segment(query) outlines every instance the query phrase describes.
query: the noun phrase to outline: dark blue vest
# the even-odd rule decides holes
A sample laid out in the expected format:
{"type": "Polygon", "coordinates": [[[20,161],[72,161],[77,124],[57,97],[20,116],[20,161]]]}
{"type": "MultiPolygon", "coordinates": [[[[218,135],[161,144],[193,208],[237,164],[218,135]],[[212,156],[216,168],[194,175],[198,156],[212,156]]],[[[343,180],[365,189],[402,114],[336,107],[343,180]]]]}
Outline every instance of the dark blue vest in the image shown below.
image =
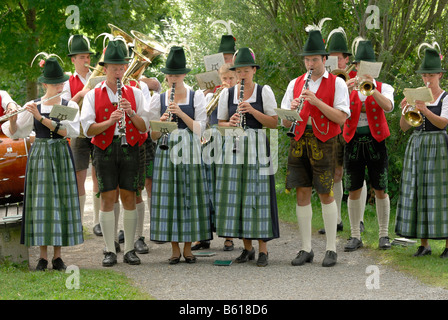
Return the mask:
{"type": "MultiPolygon", "coordinates": [[[[262,96],[262,92],[263,86],[257,85],[256,100],[254,103],[251,103],[251,106],[255,109],[263,113],[264,113],[264,110],[262,96]]],[[[228,105],[228,109],[229,119],[236,112],[238,105],[233,103],[234,93],[236,86],[229,88],[228,105]]],[[[255,119],[256,118],[252,115],[246,112],[245,116],[246,120],[246,127],[256,129],[260,129],[263,127],[261,123],[255,119]]]]}
{"type": "MultiPolygon", "coordinates": [[[[195,92],[192,90],[190,90],[190,98],[188,104],[180,105],[179,103],[179,106],[183,112],[187,114],[191,119],[195,120],[194,115],[195,114],[194,99],[195,92]]],[[[165,100],[166,92],[165,92],[160,95],[161,109],[161,115],[166,112],[167,107],[165,103],[165,100]]],[[[175,115],[173,115],[173,121],[176,121],[178,124],[178,129],[186,129],[187,127],[183,120],[179,118],[175,115]]]]}
{"type": "MultiPolygon", "coordinates": [[[[439,128],[432,124],[426,117],[422,115],[423,117],[423,124],[420,126],[415,128],[415,130],[432,131],[442,131],[446,130],[446,127],[442,129],[439,128]]],[[[443,100],[447,94],[447,92],[444,92],[439,100],[438,104],[434,106],[427,106],[428,109],[433,113],[439,116],[440,116],[442,109],[443,100]]]]}
{"type": "MultiPolygon", "coordinates": [[[[64,137],[56,133],[54,133],[48,128],[39,121],[34,118],[34,130],[36,134],[36,138],[59,139],[65,138],[64,137]]],[[[49,113],[41,113],[41,105],[40,103],[37,107],[37,108],[41,114],[41,115],[46,117],[57,122],[61,121],[60,120],[56,118],[51,118],[49,117],[49,113]]],[[[62,99],[61,105],[67,106],[69,101],[62,99]]],[[[35,100],[34,101],[34,102],[38,102],[42,99],[40,98],[35,100]]]]}

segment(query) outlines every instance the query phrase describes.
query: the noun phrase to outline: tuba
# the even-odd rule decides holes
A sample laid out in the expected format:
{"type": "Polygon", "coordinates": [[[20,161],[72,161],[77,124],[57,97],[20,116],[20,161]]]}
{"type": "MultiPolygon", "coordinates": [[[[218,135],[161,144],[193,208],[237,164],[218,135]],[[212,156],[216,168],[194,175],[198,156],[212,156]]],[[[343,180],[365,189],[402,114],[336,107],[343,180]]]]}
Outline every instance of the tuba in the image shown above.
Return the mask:
{"type": "Polygon", "coordinates": [[[143,73],[147,67],[156,57],[165,52],[165,48],[157,42],[152,38],[146,35],[132,29],[131,33],[134,37],[134,46],[132,50],[134,54],[132,60],[127,69],[123,77],[123,83],[127,84],[131,81],[135,81],[137,84],[143,73]]]}

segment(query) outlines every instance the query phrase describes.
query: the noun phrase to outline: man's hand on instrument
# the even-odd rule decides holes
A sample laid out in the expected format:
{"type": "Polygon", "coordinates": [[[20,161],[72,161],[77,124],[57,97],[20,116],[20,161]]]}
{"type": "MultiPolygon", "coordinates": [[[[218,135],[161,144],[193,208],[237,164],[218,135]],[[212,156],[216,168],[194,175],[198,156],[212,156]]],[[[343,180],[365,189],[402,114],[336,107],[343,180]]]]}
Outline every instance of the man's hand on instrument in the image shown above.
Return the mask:
{"type": "Polygon", "coordinates": [[[320,100],[316,97],[315,93],[309,90],[304,89],[299,97],[299,98],[303,98],[304,100],[309,102],[312,105],[317,105],[320,100]]]}
{"type": "Polygon", "coordinates": [[[123,112],[124,111],[116,109],[118,110],[113,111],[109,119],[112,123],[115,123],[121,120],[123,113],[123,112]]]}
{"type": "Polygon", "coordinates": [[[350,78],[352,79],[347,80],[346,84],[347,84],[348,89],[350,93],[355,89],[356,83],[356,79],[354,78],[350,78]]]}
{"type": "Polygon", "coordinates": [[[132,115],[133,112],[131,104],[127,99],[123,98],[120,105],[122,109],[127,113],[125,114],[132,115]]]}
{"type": "Polygon", "coordinates": [[[292,100],[291,103],[291,110],[296,110],[298,107],[300,103],[300,99],[298,98],[296,98],[292,100]]]}

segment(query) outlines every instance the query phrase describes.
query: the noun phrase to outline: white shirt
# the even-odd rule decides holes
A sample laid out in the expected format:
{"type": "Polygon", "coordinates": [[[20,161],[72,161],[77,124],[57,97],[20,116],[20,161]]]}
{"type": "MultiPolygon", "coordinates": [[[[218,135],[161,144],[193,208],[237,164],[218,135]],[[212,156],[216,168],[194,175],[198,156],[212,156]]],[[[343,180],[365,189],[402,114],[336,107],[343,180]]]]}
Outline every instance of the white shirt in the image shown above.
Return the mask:
{"type": "MultiPolygon", "coordinates": [[[[85,136],[90,138],[94,137],[87,135],[88,130],[92,124],[96,123],[95,104],[95,90],[90,90],[85,96],[83,102],[80,119],[84,132],[85,136]]],[[[133,91],[136,103],[136,113],[145,121],[146,130],[139,133],[144,133],[148,131],[149,127],[149,119],[148,115],[149,111],[149,107],[143,93],[140,89],[134,87],[130,87],[133,91]]],[[[102,90],[106,89],[109,98],[111,103],[118,103],[118,94],[113,92],[107,85],[105,80],[99,86],[102,90]]],[[[118,124],[115,128],[114,135],[118,135],[118,124]]],[[[129,87],[122,86],[122,90],[129,90],[129,87]]]]}
{"type": "MultiPolygon", "coordinates": [[[[441,117],[448,119],[448,94],[444,99],[442,103],[442,108],[440,116],[441,117]]],[[[437,106],[442,96],[445,91],[443,91],[439,96],[436,101],[433,104],[429,104],[432,106],[437,106]]]]}
{"type": "MultiPolygon", "coordinates": [[[[10,126],[10,121],[6,121],[2,126],[2,131],[9,137],[13,139],[25,138],[29,136],[33,129],[34,123],[34,117],[28,110],[18,114],[17,124],[18,130],[12,135],[9,130],[10,126]]],[[[73,121],[64,120],[59,123],[63,124],[67,131],[66,138],[76,138],[79,134],[80,130],[79,125],[79,111],[73,121]]],[[[54,105],[49,105],[41,104],[41,114],[46,113],[50,113],[54,105]]],[[[79,109],[78,104],[72,101],[68,101],[68,106],[79,109]]],[[[35,102],[33,101],[29,101],[26,105],[35,102]]],[[[62,100],[57,104],[61,104],[63,98],[59,98],[62,100]]]]}
{"type": "Polygon", "coordinates": [[[6,112],[7,106],[10,102],[15,103],[8,93],[6,91],[2,90],[0,90],[1,102],[1,106],[6,112]]]}
{"type": "MultiPolygon", "coordinates": [[[[264,85],[262,89],[262,98],[264,113],[269,116],[275,116],[278,114],[274,111],[277,107],[277,104],[274,93],[269,85],[264,85]]],[[[228,111],[228,103],[229,93],[228,88],[224,88],[221,94],[218,104],[218,111],[217,116],[218,120],[223,120],[228,121],[230,118],[228,111]]],[[[250,98],[244,101],[250,103],[255,103],[256,101],[258,86],[256,83],[253,92],[250,98]]],[[[238,90],[234,90],[233,103],[238,105],[239,98],[239,94],[238,90]]]]}
{"type": "MultiPolygon", "coordinates": [[[[333,102],[333,108],[340,110],[347,114],[347,118],[351,115],[349,105],[350,101],[348,89],[346,84],[344,80],[340,77],[336,77],[335,88],[335,94],[333,102]]],[[[297,77],[289,83],[286,91],[281,103],[281,108],[289,110],[291,109],[291,103],[294,98],[294,88],[297,77]]],[[[311,78],[309,84],[309,90],[316,94],[320,86],[323,77],[328,78],[329,74],[326,70],[323,75],[318,79],[314,82],[311,78]]]]}
{"type": "MultiPolygon", "coordinates": [[[[385,96],[387,99],[391,101],[392,105],[392,109],[389,111],[384,111],[385,113],[389,113],[393,111],[394,105],[394,89],[391,85],[384,83],[382,83],[381,94],[385,96]]],[[[365,112],[361,112],[360,115],[357,127],[361,127],[368,126],[367,114],[365,112]]],[[[358,96],[362,103],[363,102],[367,99],[367,96],[363,95],[359,90],[358,92],[358,96]]],[[[373,81],[374,86],[377,87],[375,78],[373,81]]]]}
{"type": "MultiPolygon", "coordinates": [[[[63,90],[66,91],[68,91],[61,96],[64,99],[68,101],[72,99],[73,98],[70,87],[70,83],[68,79],[64,84],[63,90]]],[[[90,71],[86,74],[86,78],[82,77],[80,74],[75,71],[76,72],[72,75],[75,77],[78,77],[84,85],[86,84],[90,76],[91,76],[92,72],[90,71]]]]}
{"type": "MultiPolygon", "coordinates": [[[[200,124],[201,134],[205,131],[206,125],[207,120],[205,99],[204,95],[202,91],[198,90],[199,91],[194,91],[194,121],[200,124]]],[[[160,94],[154,93],[151,99],[149,110],[149,119],[152,121],[160,121],[161,111],[160,94]]],[[[187,93],[185,101],[179,102],[178,105],[180,106],[184,105],[188,105],[190,98],[190,94],[191,90],[187,89],[187,93]]],[[[168,106],[169,104],[169,95],[165,93],[165,105],[168,106]]]]}

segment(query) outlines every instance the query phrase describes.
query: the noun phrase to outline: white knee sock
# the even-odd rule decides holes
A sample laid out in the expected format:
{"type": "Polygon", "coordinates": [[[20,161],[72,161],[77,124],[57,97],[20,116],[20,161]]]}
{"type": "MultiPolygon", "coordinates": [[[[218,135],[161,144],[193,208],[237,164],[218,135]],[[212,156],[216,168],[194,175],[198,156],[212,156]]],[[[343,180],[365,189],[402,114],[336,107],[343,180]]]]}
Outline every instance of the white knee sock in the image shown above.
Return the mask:
{"type": "Polygon", "coordinates": [[[363,206],[362,205],[362,199],[353,200],[349,198],[348,201],[348,213],[350,222],[351,232],[351,236],[354,238],[361,239],[360,231],[361,211],[363,206]]]}
{"type": "Polygon", "coordinates": [[[336,202],[334,201],[329,204],[325,204],[321,203],[322,209],[322,213],[324,224],[326,235],[326,241],[327,239],[326,247],[326,251],[330,250],[336,252],[336,243],[337,223],[338,215],[336,202]]]}
{"type": "Polygon", "coordinates": [[[379,237],[387,237],[388,235],[388,231],[390,212],[390,201],[388,195],[384,199],[380,199],[376,198],[376,208],[377,216],[379,227],[379,237]]]}
{"type": "Polygon", "coordinates": [[[341,213],[341,206],[343,195],[343,186],[342,181],[338,182],[335,182],[333,187],[334,197],[336,204],[338,212],[338,218],[337,222],[338,224],[342,222],[341,213]]]}
{"type": "Polygon", "coordinates": [[[81,196],[79,196],[80,213],[81,215],[81,225],[84,221],[84,211],[86,199],[86,195],[85,194],[81,196]]]}
{"type": "Polygon", "coordinates": [[[144,222],[145,212],[145,205],[144,201],[141,202],[136,204],[137,216],[137,225],[135,235],[136,233],[136,238],[142,237],[143,235],[144,222]]]}
{"type": "Polygon", "coordinates": [[[93,206],[94,216],[94,225],[97,225],[99,222],[99,214],[100,204],[101,200],[100,197],[97,197],[95,192],[93,192],[92,195],[93,206]]]}
{"type": "Polygon", "coordinates": [[[302,250],[309,252],[311,251],[311,243],[312,211],[312,207],[310,203],[309,205],[305,206],[296,206],[296,213],[298,221],[299,229],[302,245],[302,250]]]}
{"type": "Polygon", "coordinates": [[[99,220],[101,227],[101,228],[107,251],[110,252],[116,253],[114,241],[114,226],[115,220],[114,213],[113,211],[107,212],[99,211],[99,220]]]}
{"type": "Polygon", "coordinates": [[[136,209],[132,210],[128,210],[124,209],[123,212],[123,218],[124,236],[125,240],[124,245],[124,254],[134,249],[134,241],[137,223],[137,211],[136,209]]]}

